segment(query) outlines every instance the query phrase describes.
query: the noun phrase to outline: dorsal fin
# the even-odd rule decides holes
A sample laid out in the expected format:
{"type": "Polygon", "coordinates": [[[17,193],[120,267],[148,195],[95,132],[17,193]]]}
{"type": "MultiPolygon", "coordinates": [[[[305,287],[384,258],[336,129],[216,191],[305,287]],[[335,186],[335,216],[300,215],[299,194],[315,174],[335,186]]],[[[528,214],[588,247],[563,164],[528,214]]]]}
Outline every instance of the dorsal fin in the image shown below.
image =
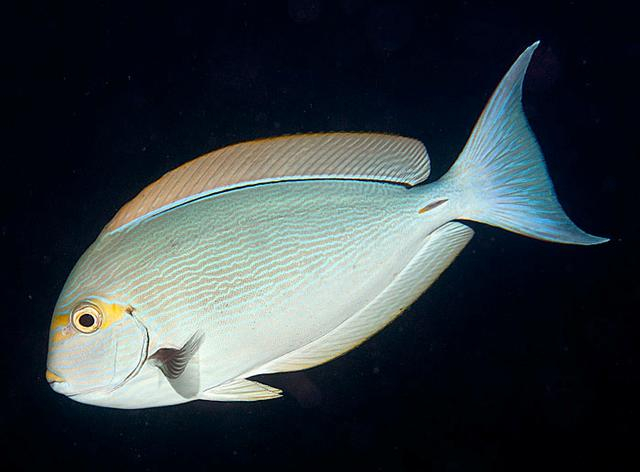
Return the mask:
{"type": "Polygon", "coordinates": [[[361,179],[387,181],[411,186],[424,181],[429,175],[429,159],[424,145],[418,140],[399,136],[374,133],[320,133],[316,134],[285,136],[241,143],[225,147],[197,158],[171,171],[144,189],[133,199],[122,207],[104,229],[105,233],[113,231],[130,223],[202,196],[238,187],[265,182],[299,179],[361,179]]]}

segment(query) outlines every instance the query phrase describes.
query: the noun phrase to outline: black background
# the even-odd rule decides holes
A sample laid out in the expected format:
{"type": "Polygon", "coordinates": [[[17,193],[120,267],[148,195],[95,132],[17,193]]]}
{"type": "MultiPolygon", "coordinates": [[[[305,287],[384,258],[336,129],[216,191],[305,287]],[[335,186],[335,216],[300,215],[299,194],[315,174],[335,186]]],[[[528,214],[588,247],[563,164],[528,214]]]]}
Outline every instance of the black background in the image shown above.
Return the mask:
{"type": "Polygon", "coordinates": [[[349,470],[637,470],[639,355],[637,232],[639,43],[635,14],[620,3],[532,2],[502,6],[495,2],[389,2],[294,0],[287,2],[210,2],[192,6],[180,3],[22,2],[2,8],[4,140],[2,154],[2,288],[2,404],[0,415],[4,468],[50,467],[155,470],[316,469],[349,470]],[[119,207],[164,172],[204,152],[242,140],[307,131],[362,130],[393,132],[425,141],[436,178],[454,161],[491,91],[519,53],[536,39],[542,40],[525,81],[525,109],[544,151],[561,203],[578,225],[595,234],[611,237],[609,244],[595,247],[573,247],[539,242],[475,223],[476,238],[429,292],[387,329],[350,354],[310,371],[260,378],[286,391],[283,400],[241,404],[202,402],[158,409],[123,411],[80,405],[51,391],[44,379],[49,321],[58,294],[73,264],[119,207]]]}

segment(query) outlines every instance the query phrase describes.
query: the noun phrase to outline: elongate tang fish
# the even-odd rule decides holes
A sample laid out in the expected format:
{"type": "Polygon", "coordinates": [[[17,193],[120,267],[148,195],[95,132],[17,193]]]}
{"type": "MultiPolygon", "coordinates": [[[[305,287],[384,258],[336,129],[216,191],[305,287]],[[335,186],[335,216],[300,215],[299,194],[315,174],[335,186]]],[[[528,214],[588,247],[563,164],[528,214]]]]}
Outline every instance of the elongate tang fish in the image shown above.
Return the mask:
{"type": "Polygon", "coordinates": [[[251,401],[280,397],[281,390],[249,379],[256,375],[305,369],[322,364],[356,347],[392,321],[436,280],[472,238],[474,231],[458,220],[474,220],[538,239],[567,244],[590,245],[606,242],[576,227],[558,204],[540,149],[524,115],[521,100],[523,77],[538,42],[524,50],[500,83],[480,117],[457,161],[440,180],[425,185],[431,166],[423,143],[406,137],[372,133],[334,133],[287,136],[237,144],[206,154],[164,175],[121,208],[75,265],[57,302],[51,323],[46,378],[54,390],[80,402],[114,408],[141,408],[177,404],[194,400],[251,401]]]}

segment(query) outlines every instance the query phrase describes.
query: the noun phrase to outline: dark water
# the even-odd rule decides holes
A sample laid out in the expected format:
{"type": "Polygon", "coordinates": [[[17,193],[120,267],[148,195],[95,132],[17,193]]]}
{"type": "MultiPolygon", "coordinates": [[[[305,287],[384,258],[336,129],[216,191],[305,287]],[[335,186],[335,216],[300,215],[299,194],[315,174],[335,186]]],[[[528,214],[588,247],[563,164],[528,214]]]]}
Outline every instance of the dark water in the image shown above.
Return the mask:
{"type": "Polygon", "coordinates": [[[24,2],[3,11],[4,63],[2,101],[8,126],[4,126],[2,205],[3,290],[1,430],[5,471],[37,465],[73,469],[283,470],[324,468],[358,470],[576,470],[591,467],[607,470],[637,470],[639,355],[637,220],[639,42],[633,13],[612,2],[592,7],[576,2],[530,3],[527,9],[498,7],[494,2],[450,2],[445,6],[427,6],[428,2],[387,2],[296,0],[285,2],[209,2],[199,8],[154,3],[118,7],[99,2],[66,3],[24,2]],[[176,407],[135,411],[109,410],[78,404],[50,390],[44,379],[49,319],[56,298],[73,264],[119,207],[164,172],[201,153],[233,142],[287,133],[340,130],[388,131],[422,139],[431,153],[434,177],[441,175],[454,160],[493,87],[520,52],[537,38],[541,40],[525,82],[525,110],[542,146],[561,201],[570,216],[588,231],[613,238],[607,245],[588,248],[543,243],[477,224],[475,239],[432,289],[398,320],[359,349],[322,367],[260,379],[285,391],[283,400],[241,404],[196,402],[176,407]]]}

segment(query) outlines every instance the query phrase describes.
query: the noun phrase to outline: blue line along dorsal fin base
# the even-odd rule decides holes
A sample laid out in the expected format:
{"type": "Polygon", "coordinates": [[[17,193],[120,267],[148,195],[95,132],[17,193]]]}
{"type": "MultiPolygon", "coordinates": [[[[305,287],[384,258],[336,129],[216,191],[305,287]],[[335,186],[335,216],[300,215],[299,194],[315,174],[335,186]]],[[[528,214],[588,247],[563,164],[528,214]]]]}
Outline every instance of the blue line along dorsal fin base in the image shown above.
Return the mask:
{"type": "Polygon", "coordinates": [[[252,141],[233,145],[208,153],[173,170],[145,188],[133,199],[122,207],[104,229],[103,233],[118,231],[143,220],[204,197],[225,191],[257,184],[293,180],[328,179],[370,180],[390,182],[412,186],[424,181],[429,175],[430,165],[426,148],[419,140],[390,134],[337,132],[294,135],[252,141]]]}

